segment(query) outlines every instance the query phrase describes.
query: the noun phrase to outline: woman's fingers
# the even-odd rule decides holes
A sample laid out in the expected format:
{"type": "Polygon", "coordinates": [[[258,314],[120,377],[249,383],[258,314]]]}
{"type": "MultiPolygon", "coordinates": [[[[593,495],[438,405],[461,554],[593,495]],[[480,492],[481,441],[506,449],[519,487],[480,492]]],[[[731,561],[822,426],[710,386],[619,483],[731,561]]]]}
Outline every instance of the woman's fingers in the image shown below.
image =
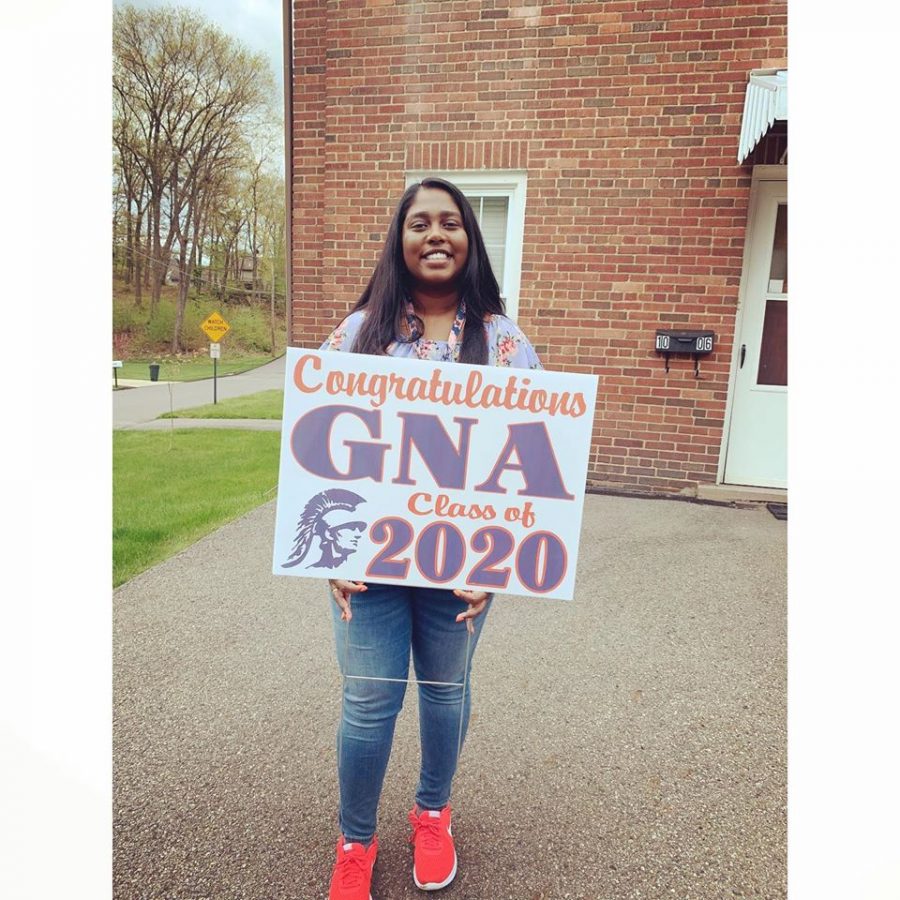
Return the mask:
{"type": "Polygon", "coordinates": [[[456,617],[456,621],[461,621],[465,619],[470,619],[476,617],[483,612],[487,605],[487,598],[478,603],[470,604],[469,609],[461,613],[456,617]]]}
{"type": "Polygon", "coordinates": [[[456,619],[457,622],[465,621],[467,629],[470,634],[474,634],[474,626],[473,619],[483,612],[487,605],[487,598],[480,603],[471,605],[468,610],[458,615],[456,619]]]}
{"type": "Polygon", "coordinates": [[[361,582],[354,582],[336,579],[328,581],[333,598],[341,610],[341,620],[350,622],[352,615],[350,599],[352,595],[366,590],[367,588],[365,584],[361,582]]]}
{"type": "Polygon", "coordinates": [[[471,605],[474,604],[481,603],[487,599],[489,595],[485,592],[481,591],[468,591],[459,589],[455,589],[453,593],[458,597],[471,605]]]}
{"type": "Polygon", "coordinates": [[[331,582],[330,587],[333,599],[341,610],[341,620],[349,622],[352,617],[351,607],[348,595],[339,587],[337,583],[331,582]]]}
{"type": "Polygon", "coordinates": [[[459,614],[456,618],[457,622],[465,621],[467,629],[470,634],[474,634],[474,624],[472,620],[482,613],[487,606],[489,597],[487,593],[479,591],[465,591],[457,589],[454,594],[469,604],[469,609],[459,614]]]}
{"type": "Polygon", "coordinates": [[[351,594],[361,592],[367,590],[366,583],[350,581],[336,579],[331,581],[330,583],[337,586],[343,591],[351,594]]]}

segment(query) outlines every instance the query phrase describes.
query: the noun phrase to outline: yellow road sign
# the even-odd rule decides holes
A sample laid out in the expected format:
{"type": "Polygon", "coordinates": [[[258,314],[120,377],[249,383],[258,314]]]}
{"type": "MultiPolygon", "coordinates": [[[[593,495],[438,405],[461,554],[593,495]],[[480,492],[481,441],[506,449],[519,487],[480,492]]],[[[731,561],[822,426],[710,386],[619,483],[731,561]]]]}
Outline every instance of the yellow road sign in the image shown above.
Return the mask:
{"type": "Polygon", "coordinates": [[[206,334],[209,338],[211,342],[217,342],[230,330],[230,326],[222,317],[218,312],[214,312],[199,326],[206,334]]]}

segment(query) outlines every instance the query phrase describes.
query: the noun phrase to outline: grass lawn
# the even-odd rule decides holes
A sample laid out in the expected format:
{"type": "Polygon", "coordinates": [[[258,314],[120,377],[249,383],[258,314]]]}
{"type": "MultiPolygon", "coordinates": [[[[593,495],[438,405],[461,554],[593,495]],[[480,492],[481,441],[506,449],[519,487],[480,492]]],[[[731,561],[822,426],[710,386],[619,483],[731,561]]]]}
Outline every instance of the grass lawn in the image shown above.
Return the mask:
{"type": "Polygon", "coordinates": [[[115,431],[113,437],[113,582],[115,587],[185,548],[212,531],[273,497],[278,475],[279,433],[231,430],[186,429],[173,432],[115,431]]]}
{"type": "MultiPolygon", "coordinates": [[[[158,357],[154,358],[123,360],[123,365],[118,371],[118,379],[129,379],[150,380],[149,363],[160,363],[159,381],[191,381],[213,377],[213,360],[206,354],[193,357],[177,358],[158,357]]],[[[272,361],[273,357],[268,355],[251,355],[229,358],[223,352],[223,356],[218,362],[217,375],[241,373],[258,367],[272,361]]]]}
{"type": "Polygon", "coordinates": [[[160,418],[207,418],[230,419],[281,419],[283,402],[283,390],[269,390],[239,397],[222,400],[215,404],[210,404],[163,414],[160,418]]]}

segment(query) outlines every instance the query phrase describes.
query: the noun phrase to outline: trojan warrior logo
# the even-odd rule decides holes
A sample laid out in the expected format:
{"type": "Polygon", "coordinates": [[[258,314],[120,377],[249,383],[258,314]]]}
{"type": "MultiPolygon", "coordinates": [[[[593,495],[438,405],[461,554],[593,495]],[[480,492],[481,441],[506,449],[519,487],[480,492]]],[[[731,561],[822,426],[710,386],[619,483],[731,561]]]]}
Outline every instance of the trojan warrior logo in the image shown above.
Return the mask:
{"type": "Polygon", "coordinates": [[[291,553],[283,568],[293,567],[301,563],[309,553],[314,538],[318,538],[320,557],[318,561],[310,564],[305,568],[336,568],[358,549],[358,544],[367,527],[367,523],[350,515],[366,499],[351,491],[342,489],[330,489],[315,495],[308,501],[298,522],[294,545],[291,553]]]}

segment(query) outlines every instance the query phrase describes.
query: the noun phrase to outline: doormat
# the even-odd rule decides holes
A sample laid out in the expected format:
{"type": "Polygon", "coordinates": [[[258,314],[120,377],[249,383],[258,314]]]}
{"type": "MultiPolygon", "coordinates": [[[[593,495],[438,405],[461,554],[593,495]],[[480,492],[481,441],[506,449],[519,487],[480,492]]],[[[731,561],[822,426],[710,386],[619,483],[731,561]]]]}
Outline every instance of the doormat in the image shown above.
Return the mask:
{"type": "Polygon", "coordinates": [[[767,508],[776,519],[787,521],[788,516],[788,511],[787,504],[777,503],[766,503],[767,508]]]}

